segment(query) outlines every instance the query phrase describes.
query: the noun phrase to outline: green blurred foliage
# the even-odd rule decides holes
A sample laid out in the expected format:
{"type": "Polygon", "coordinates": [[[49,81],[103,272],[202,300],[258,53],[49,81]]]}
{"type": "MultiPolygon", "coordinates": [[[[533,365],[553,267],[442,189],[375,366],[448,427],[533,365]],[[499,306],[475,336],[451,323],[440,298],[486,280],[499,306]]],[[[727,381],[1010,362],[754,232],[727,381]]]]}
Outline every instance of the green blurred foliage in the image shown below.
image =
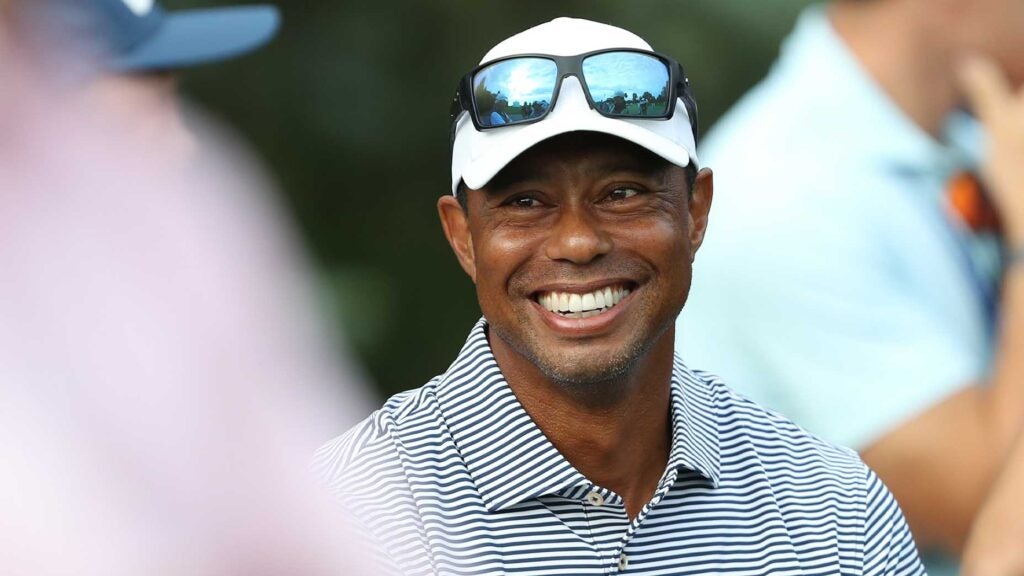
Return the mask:
{"type": "MultiPolygon", "coordinates": [[[[321,271],[334,319],[384,395],[417,386],[447,368],[479,313],[472,284],[460,269],[441,233],[436,214],[436,198],[448,192],[450,175],[448,109],[456,83],[498,40],[560,15],[584,17],[625,27],[648,40],[656,49],[675,56],[688,71],[699,105],[704,130],[767,71],[781,41],[807,0],[603,0],[376,2],[281,0],[284,26],[276,40],[262,51],[242,59],[191,71],[185,77],[185,90],[192,98],[239,129],[272,170],[321,271]]],[[[168,9],[240,3],[227,1],[167,2],[168,9]]]]}

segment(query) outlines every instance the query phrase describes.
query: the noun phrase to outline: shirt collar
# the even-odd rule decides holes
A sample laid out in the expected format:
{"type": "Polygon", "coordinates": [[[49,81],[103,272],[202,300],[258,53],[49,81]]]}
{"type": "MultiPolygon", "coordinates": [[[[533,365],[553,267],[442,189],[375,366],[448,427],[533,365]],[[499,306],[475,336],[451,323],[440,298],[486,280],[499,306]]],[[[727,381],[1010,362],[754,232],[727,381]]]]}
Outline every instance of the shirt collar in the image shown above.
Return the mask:
{"type": "MultiPolygon", "coordinates": [[[[488,511],[502,510],[532,498],[577,489],[584,489],[593,485],[563,457],[528,415],[507,384],[493,356],[487,337],[485,319],[481,319],[473,328],[460,354],[437,384],[436,395],[441,415],[488,511]]],[[[683,467],[696,471],[717,486],[719,479],[718,422],[707,385],[677,360],[673,372],[671,397],[673,434],[668,468],[683,467]]]]}
{"type": "Polygon", "coordinates": [[[709,479],[716,488],[720,483],[719,416],[713,399],[712,390],[707,382],[686,367],[677,355],[674,362],[671,389],[672,440],[668,465],[668,469],[686,468],[697,472],[709,479]]]}
{"type": "Polygon", "coordinates": [[[819,131],[831,131],[838,136],[833,140],[842,146],[836,153],[873,158],[899,171],[945,175],[964,163],[963,155],[957,150],[934,138],[910,119],[867,72],[832,26],[827,15],[827,5],[807,8],[801,15],[793,32],[783,44],[778,65],[778,81],[790,83],[808,109],[821,108],[820,113],[813,115],[819,131]]]}

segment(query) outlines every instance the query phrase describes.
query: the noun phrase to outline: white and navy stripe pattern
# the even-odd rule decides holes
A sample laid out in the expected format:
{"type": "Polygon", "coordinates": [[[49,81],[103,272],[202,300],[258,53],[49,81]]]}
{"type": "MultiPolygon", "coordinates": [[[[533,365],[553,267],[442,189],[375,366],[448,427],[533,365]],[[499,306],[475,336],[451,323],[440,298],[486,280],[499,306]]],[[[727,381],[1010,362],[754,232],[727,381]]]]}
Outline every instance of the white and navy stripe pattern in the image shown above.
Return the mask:
{"type": "Polygon", "coordinates": [[[487,342],[485,321],[479,321],[450,370],[418,389],[396,395],[362,424],[321,448],[315,461],[337,495],[398,570],[405,574],[641,574],[645,575],[734,574],[924,574],[900,510],[886,488],[852,451],[827,444],[785,419],[733,393],[714,377],[687,369],[677,358],[671,385],[673,436],[668,466],[653,498],[633,522],[627,518],[621,497],[585,478],[558,452],[524,410],[502,377],[487,342]]]}

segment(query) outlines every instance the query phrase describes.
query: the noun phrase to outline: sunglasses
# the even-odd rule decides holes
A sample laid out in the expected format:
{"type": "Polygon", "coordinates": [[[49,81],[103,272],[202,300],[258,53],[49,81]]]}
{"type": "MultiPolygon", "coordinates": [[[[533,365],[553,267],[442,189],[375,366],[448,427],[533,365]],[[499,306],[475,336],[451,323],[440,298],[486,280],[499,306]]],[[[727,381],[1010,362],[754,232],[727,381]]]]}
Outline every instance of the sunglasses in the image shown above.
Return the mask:
{"type": "Polygon", "coordinates": [[[677,98],[683,100],[693,132],[697,134],[697,108],[681,64],[668,56],[648,51],[618,48],[595,51],[573,56],[557,56],[538,54],[515,55],[488,62],[475,68],[462,78],[453,99],[450,116],[453,142],[456,123],[462,112],[468,112],[477,130],[529,124],[544,119],[556,103],[562,80],[567,76],[575,76],[580,82],[590,107],[605,117],[624,119],[667,119],[673,116],[677,98]]]}

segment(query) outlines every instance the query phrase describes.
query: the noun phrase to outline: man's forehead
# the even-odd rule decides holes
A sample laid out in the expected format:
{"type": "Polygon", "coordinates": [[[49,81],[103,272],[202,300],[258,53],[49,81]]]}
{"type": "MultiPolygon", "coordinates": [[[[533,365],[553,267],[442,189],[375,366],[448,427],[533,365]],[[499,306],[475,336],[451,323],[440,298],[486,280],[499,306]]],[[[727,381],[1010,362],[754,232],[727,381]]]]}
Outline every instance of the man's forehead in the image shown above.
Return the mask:
{"type": "Polygon", "coordinates": [[[543,141],[526,150],[504,168],[486,185],[484,189],[500,189],[522,181],[542,180],[553,177],[569,164],[587,164],[588,174],[597,177],[616,172],[629,171],[655,175],[668,172],[674,165],[659,156],[640,146],[621,138],[601,133],[580,131],[562,134],[543,141]]]}

